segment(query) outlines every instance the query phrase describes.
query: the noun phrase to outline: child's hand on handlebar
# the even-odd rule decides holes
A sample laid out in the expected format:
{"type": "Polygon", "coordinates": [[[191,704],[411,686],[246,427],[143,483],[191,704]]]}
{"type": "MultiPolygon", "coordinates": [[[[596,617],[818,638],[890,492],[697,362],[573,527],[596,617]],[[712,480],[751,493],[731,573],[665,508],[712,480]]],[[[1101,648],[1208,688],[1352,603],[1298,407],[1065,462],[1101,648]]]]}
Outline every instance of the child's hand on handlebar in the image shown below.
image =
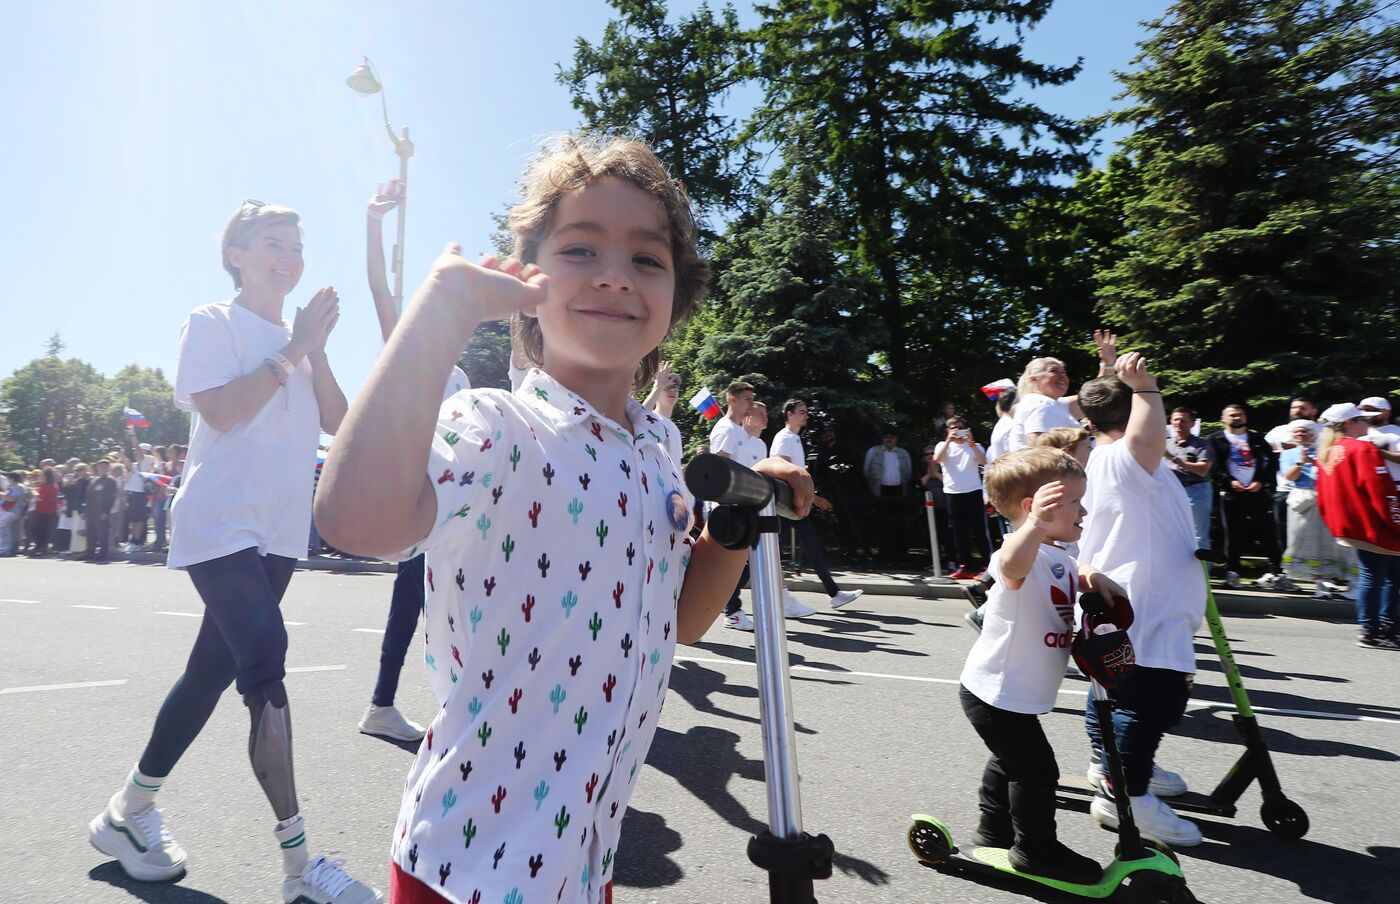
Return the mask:
{"type": "Polygon", "coordinates": [[[811,510],[815,493],[812,479],[808,471],[782,458],[770,457],[759,462],[753,466],[753,470],[785,483],[789,486],[792,492],[792,511],[800,518],[806,517],[811,510]]]}
{"type": "Polygon", "coordinates": [[[1097,570],[1081,576],[1081,589],[1085,592],[1096,592],[1102,597],[1107,605],[1111,607],[1115,605],[1119,599],[1128,600],[1127,591],[1122,586],[1102,572],[1097,570]]]}

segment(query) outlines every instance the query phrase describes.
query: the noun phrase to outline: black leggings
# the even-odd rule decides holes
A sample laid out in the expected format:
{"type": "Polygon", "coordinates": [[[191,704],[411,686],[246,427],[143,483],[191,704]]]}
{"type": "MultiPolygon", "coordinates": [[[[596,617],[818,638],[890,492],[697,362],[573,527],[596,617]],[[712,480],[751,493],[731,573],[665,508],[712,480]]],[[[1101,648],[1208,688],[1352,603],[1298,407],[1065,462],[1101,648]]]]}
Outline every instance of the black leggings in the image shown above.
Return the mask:
{"type": "MultiPolygon", "coordinates": [[[[156,718],[152,734],[138,765],[143,774],[154,777],[166,777],[208,721],[224,691],[234,682],[246,703],[262,687],[274,684],[279,695],[285,672],[287,636],[279,606],[295,567],[295,558],[258,554],[254,547],[216,559],[192,565],[187,570],[206,607],[205,615],[184,672],[171,689],[156,718]]],[[[259,714],[253,714],[255,728],[259,714]]]]}
{"type": "Polygon", "coordinates": [[[1056,839],[1055,794],[1059,773],[1054,754],[1036,715],[1016,713],[993,707],[960,685],[960,700],[965,714],[992,754],[985,765],[979,797],[981,815],[979,829],[990,837],[1004,836],[1014,831],[1015,844],[1028,853],[1051,846],[1056,839]]]}
{"type": "Polygon", "coordinates": [[[951,526],[953,556],[955,564],[971,569],[974,565],[973,552],[974,543],[986,554],[985,562],[989,562],[992,548],[988,531],[984,497],[981,489],[969,492],[945,494],[951,526]]]}

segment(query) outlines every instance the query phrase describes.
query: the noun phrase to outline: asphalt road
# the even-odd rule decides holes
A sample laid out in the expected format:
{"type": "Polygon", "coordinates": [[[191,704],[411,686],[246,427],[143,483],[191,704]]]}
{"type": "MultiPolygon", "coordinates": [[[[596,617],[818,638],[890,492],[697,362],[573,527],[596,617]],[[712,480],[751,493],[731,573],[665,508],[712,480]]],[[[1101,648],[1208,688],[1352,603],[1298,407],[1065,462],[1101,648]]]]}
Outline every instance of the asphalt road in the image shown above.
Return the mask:
{"type": "MultiPolygon", "coordinates": [[[[189,873],[175,884],[136,884],[86,843],[86,827],[132,766],[199,626],[201,605],[186,576],[155,566],[0,560],[0,795],[0,902],[264,902],[277,900],[279,864],[270,813],[246,762],[247,713],[232,691],[161,792],[169,826],[190,853],[189,873]]],[[[834,876],[817,887],[822,902],[1001,902],[1025,899],[1018,887],[992,887],[921,868],[904,845],[909,813],[935,812],[963,835],[974,825],[976,789],[985,753],[957,706],[956,679],[972,637],[957,601],[867,596],[846,610],[788,623],[805,826],[832,836],[838,851],[834,876]]],[[[1310,814],[1313,829],[1303,841],[1285,842],[1262,828],[1255,789],[1244,795],[1238,820],[1201,819],[1206,844],[1178,852],[1192,890],[1203,902],[1393,902],[1399,900],[1400,684],[1395,679],[1400,652],[1360,650],[1346,623],[1254,615],[1226,619],[1285,788],[1310,814]]],[[[766,820],[752,636],[717,626],[696,646],[682,647],[654,748],[627,817],[617,867],[619,904],[660,901],[741,904],[768,901],[767,878],[746,860],[745,842],[766,820]]],[[[312,850],[346,857],[355,873],[386,887],[388,841],[411,752],[355,731],[373,685],[391,576],[303,572],[295,577],[284,606],[291,639],[288,682],[294,716],[298,784],[312,850]]],[[[1161,760],[1203,791],[1214,785],[1238,755],[1226,692],[1208,639],[1203,633],[1197,696],[1179,733],[1165,741],[1161,760]]],[[[1087,753],[1081,719],[1086,683],[1067,678],[1056,711],[1044,719],[1065,775],[1081,775],[1087,753]]],[[[1062,809],[1058,823],[1065,843],[1106,862],[1116,836],[1095,827],[1084,810],[1062,809]]],[[[409,715],[425,721],[435,708],[418,664],[406,666],[398,703],[409,715]]]]}

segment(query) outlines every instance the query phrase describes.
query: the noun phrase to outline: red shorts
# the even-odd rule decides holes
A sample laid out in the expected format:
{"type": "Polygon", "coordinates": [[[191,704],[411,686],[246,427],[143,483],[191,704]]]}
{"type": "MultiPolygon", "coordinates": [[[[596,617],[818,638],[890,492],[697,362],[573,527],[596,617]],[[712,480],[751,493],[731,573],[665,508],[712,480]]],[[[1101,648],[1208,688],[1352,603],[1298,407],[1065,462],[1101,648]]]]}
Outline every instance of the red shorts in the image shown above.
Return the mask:
{"type": "MultiPolygon", "coordinates": [[[[390,904],[442,904],[446,899],[434,892],[429,886],[410,874],[404,873],[397,864],[392,864],[389,897],[390,904]]],[[[613,886],[610,881],[604,888],[604,904],[613,904],[612,892],[613,886]]]]}

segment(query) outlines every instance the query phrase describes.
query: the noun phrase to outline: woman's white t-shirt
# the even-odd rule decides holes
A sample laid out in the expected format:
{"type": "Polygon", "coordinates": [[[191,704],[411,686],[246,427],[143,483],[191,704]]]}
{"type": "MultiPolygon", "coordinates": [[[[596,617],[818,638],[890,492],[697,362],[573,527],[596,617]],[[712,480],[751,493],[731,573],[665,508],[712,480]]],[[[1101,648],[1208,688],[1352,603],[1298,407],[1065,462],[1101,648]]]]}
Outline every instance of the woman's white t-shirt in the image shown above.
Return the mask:
{"type": "Polygon", "coordinates": [[[1028,435],[1044,433],[1059,427],[1078,428],[1080,424],[1070,411],[1069,406],[1062,399],[1053,399],[1040,393],[1030,393],[1022,397],[1018,397],[1014,413],[1015,423],[1008,446],[1008,452],[1028,446],[1028,435]]]}
{"type": "Polygon", "coordinates": [[[181,330],[175,389],[175,405],[191,413],[190,441],[181,487],[172,505],[173,528],[167,566],[179,569],[253,547],[260,553],[302,558],[307,550],[311,513],[313,482],[320,428],[310,363],[304,358],[262,407],[226,432],[217,430],[198,414],[191,396],[226,384],[260,368],[292,338],[289,323],[273,324],[230,300],[199,307],[192,312],[181,330]]]}
{"type": "Polygon", "coordinates": [[[1077,565],[1065,549],[1041,543],[1032,567],[1020,589],[1010,590],[1002,576],[1000,550],[992,556],[987,573],[997,581],[989,591],[984,610],[984,626],[968,656],[959,682],[987,705],[1015,713],[1040,714],[1051,711],[1069,659],[1078,576],[1077,565]]]}
{"type": "MultiPolygon", "coordinates": [[[[945,441],[938,443],[935,449],[935,456],[941,454],[947,447],[947,456],[942,462],[942,480],[945,492],[949,494],[958,494],[979,491],[983,488],[983,482],[977,459],[970,447],[962,443],[950,443],[945,441]]],[[[980,444],[974,444],[977,449],[985,451],[980,444]]]]}

